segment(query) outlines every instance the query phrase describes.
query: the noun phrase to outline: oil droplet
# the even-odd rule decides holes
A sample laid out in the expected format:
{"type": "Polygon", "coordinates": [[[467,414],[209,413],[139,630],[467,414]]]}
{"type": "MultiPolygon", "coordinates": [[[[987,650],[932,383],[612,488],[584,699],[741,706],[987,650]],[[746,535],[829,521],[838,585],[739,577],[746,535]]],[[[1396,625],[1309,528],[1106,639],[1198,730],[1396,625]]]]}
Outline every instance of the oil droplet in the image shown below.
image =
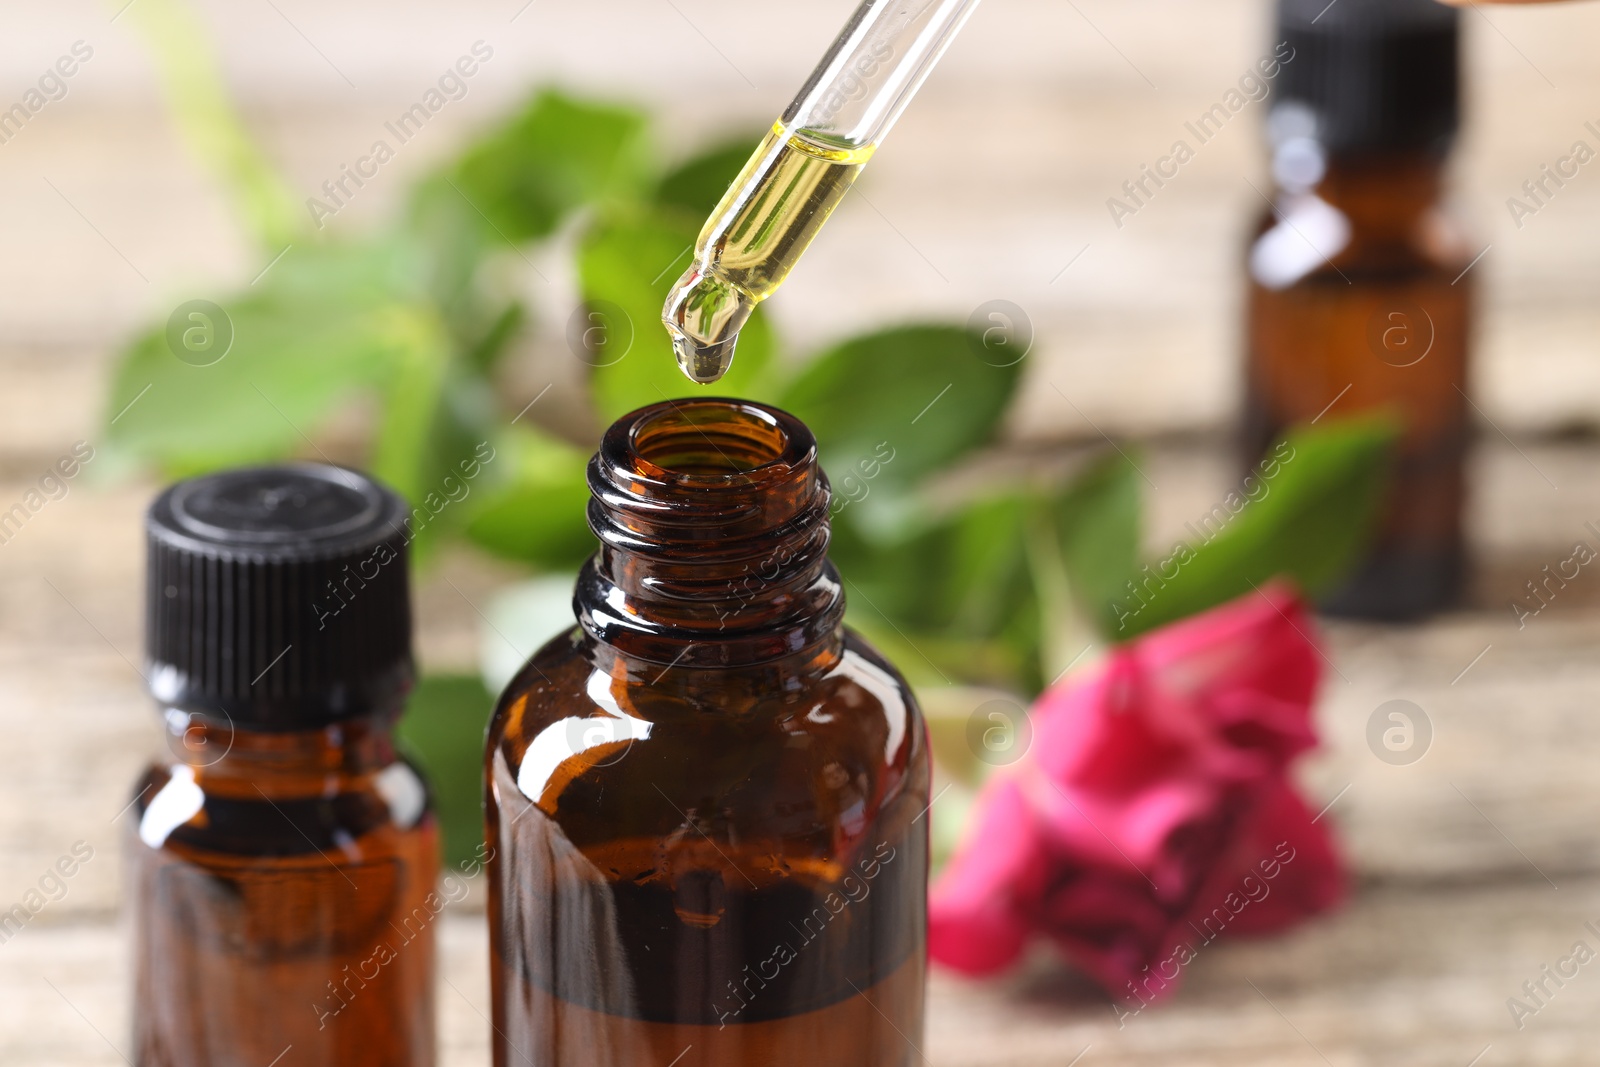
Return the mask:
{"type": "Polygon", "coordinates": [[[739,332],[755,308],[757,300],[736,285],[714,274],[705,273],[698,265],[685,272],[670,292],[663,311],[663,320],[671,336],[679,368],[692,380],[700,384],[715,383],[726,374],[733,361],[739,332]]]}

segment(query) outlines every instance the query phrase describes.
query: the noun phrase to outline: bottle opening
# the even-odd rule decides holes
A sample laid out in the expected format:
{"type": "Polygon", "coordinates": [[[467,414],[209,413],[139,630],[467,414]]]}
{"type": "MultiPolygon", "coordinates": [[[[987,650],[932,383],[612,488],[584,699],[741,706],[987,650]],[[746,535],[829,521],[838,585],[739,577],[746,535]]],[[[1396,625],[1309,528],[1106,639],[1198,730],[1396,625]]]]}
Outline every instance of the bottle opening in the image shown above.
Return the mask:
{"type": "Polygon", "coordinates": [[[681,485],[729,485],[767,473],[780,475],[807,461],[815,447],[810,435],[796,420],[780,411],[739,401],[714,399],[670,402],[644,410],[630,429],[628,444],[638,465],[659,479],[681,485]]]}
{"type": "Polygon", "coordinates": [[[574,601],[581,624],[593,638],[646,662],[694,667],[722,667],[773,661],[838,638],[844,598],[837,574],[827,562],[829,488],[818,464],[815,438],[803,423],[786,412],[751,401],[699,398],[661,402],[626,415],[609,429],[589,467],[589,524],[602,546],[581,573],[574,601]]]}

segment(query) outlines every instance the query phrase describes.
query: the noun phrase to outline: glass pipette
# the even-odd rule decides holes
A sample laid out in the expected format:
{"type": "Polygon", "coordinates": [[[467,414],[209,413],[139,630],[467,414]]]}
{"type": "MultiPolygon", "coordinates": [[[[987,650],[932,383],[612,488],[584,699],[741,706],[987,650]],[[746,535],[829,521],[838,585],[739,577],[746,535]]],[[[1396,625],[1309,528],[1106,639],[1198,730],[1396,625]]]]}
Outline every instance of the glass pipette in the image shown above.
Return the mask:
{"type": "Polygon", "coordinates": [[[980,0],[866,0],[856,11],[788,109],[766,135],[709,218],[697,239],[693,263],[668,294],[663,313],[681,369],[696,383],[714,383],[726,373],[733,359],[738,332],[758,303],[772,294],[781,284],[976,7],[980,0]]]}

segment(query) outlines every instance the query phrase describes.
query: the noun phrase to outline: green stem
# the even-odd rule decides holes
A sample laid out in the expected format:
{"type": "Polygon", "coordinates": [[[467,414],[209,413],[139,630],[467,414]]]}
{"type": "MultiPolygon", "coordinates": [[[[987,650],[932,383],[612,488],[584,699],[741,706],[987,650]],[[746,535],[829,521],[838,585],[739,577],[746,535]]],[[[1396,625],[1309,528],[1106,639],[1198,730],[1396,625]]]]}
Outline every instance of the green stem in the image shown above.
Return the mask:
{"type": "MultiPolygon", "coordinates": [[[[145,37],[181,136],[202,163],[224,184],[244,225],[269,256],[302,237],[304,226],[293,192],[248,133],[216,63],[214,44],[187,0],[137,0],[127,11],[145,37]]],[[[125,0],[113,0],[113,6],[121,7],[125,0]]]]}
{"type": "Polygon", "coordinates": [[[1026,555],[1033,578],[1040,615],[1041,639],[1038,653],[1041,676],[1047,686],[1071,664],[1085,646],[1094,642],[1096,634],[1078,611],[1069,576],[1059,548],[1060,542],[1054,522],[1044,507],[1035,505],[1028,517],[1024,540],[1026,555]]]}

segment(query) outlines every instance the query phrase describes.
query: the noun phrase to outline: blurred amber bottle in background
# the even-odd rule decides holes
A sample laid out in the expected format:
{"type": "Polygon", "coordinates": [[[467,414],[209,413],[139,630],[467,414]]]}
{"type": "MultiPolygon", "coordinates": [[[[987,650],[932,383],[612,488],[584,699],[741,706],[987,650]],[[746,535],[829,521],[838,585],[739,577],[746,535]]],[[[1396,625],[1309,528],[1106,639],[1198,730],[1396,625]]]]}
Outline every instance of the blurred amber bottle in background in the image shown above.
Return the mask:
{"type": "Polygon", "coordinates": [[[580,575],[574,601],[580,625],[540,649],[508,687],[491,722],[486,752],[494,1063],[540,1067],[907,1067],[922,1062],[930,757],[919,707],[895,669],[841,623],[845,596],[827,556],[829,491],[809,429],[783,411],[733,400],[685,400],[642,408],[611,426],[589,468],[589,522],[602,544],[580,575]]]}
{"type": "Polygon", "coordinates": [[[1275,187],[1249,247],[1246,379],[1243,432],[1246,461],[1253,464],[1294,423],[1384,409],[1396,415],[1403,429],[1369,552],[1351,578],[1323,601],[1332,613],[1387,620],[1414,618],[1450,605],[1459,596],[1464,574],[1463,518],[1473,250],[1443,204],[1446,168],[1460,117],[1460,13],[1428,0],[1279,0],[1279,39],[1294,51],[1283,67],[1269,121],[1275,187]]]}
{"type": "Polygon", "coordinates": [[[434,924],[444,905],[437,892],[438,834],[427,788],[416,770],[396,753],[392,734],[413,680],[404,503],[395,494],[353,472],[331,467],[292,466],[232,471],[179,483],[158,496],[148,513],[147,678],[162,711],[169,753],[145,772],[130,808],[129,875],[135,944],[134,1025],[136,1067],[428,1067],[435,1062],[433,1005],[434,924]]]}

